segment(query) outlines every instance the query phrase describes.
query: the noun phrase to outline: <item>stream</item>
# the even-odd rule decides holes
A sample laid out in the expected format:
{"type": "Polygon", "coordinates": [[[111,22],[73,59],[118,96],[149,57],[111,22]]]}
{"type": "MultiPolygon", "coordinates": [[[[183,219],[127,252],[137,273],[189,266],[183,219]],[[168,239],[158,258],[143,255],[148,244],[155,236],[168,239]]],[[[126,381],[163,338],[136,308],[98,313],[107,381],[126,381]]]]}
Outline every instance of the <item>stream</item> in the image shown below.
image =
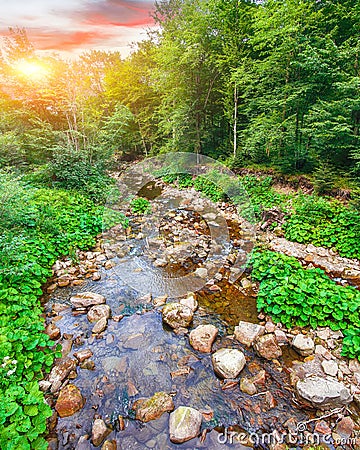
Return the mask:
{"type": "MultiPolygon", "coordinates": [[[[60,331],[63,357],[75,359],[74,353],[90,348],[92,356],[76,368],[65,381],[77,386],[86,400],[83,408],[72,416],[60,418],[55,412],[49,423],[49,449],[95,449],[90,440],[94,419],[101,417],[112,430],[107,440],[115,440],[117,449],[220,449],[272,448],[266,443],[251,444],[250,435],[285,431],[284,424],[291,418],[297,423],[313,419],[315,412],[301,408],[290,386],[288,369],[296,359],[302,358],[286,345],[278,364],[259,357],[255,352],[236,341],[231,334],[240,320],[255,323],[259,322],[256,306],[256,285],[245,292],[241,284],[247,270],[233,283],[229,281],[234,270],[227,260],[233,250],[238,255],[248,250],[249,242],[240,225],[232,223],[229,227],[230,238],[226,254],[219,252],[212,253],[206,239],[211,233],[208,226],[191,208],[187,208],[170,192],[171,212],[169,217],[164,216],[165,229],[161,233],[170,241],[177,232],[166,228],[166,223],[172,220],[179,223],[179,233],[186,227],[188,234],[203,237],[203,248],[184,256],[181,260],[161,266],[155,264],[166,250],[155,243],[157,235],[144,235],[144,226],[153,226],[151,216],[130,216],[131,229],[127,231],[115,226],[98,240],[98,247],[91,252],[83,252],[78,263],[56,263],[60,278],[72,273],[75,280],[60,288],[50,289],[43,299],[47,323],[53,323],[60,331]],[[194,315],[192,329],[202,324],[214,324],[220,332],[213,346],[213,352],[224,347],[241,349],[246,357],[246,366],[240,376],[252,377],[265,371],[265,376],[258,394],[250,396],[239,389],[239,383],[223,382],[214,373],[210,354],[193,350],[186,333],[176,333],[162,322],[161,305],[155,301],[165,295],[167,302],[177,301],[179,291],[184,296],[193,284],[186,285],[187,276],[203,264],[211,274],[212,268],[216,278],[204,285],[195,293],[199,306],[194,315]],[[166,412],[159,419],[144,423],[135,420],[131,405],[139,398],[149,398],[161,390],[172,395],[175,406],[190,406],[201,412],[204,418],[200,437],[181,444],[174,444],[169,439],[169,416],[166,412]],[[105,332],[95,335],[84,311],[74,311],[69,299],[81,292],[90,292],[103,295],[112,312],[105,332]],[[247,435],[245,440],[224,443],[224,428],[247,435]],[[216,268],[217,259],[221,261],[221,269],[216,268]]],[[[149,191],[141,194],[151,198],[153,211],[163,206],[162,190],[151,186],[149,191]]],[[[57,399],[50,394],[46,399],[53,408],[57,399]]],[[[221,246],[223,235],[214,238],[221,246]]],[[[186,233],[178,241],[181,246],[186,233]]],[[[206,208],[201,215],[210,213],[206,208]]]]}

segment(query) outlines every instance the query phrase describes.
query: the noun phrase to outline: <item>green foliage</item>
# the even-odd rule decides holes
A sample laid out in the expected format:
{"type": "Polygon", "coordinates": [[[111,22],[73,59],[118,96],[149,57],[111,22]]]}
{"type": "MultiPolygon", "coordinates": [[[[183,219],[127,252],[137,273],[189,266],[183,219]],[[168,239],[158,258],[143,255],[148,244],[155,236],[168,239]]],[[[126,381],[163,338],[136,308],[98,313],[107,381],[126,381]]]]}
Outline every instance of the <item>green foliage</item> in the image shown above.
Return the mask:
{"type": "Polygon", "coordinates": [[[140,198],[136,198],[131,201],[130,206],[132,213],[137,214],[146,214],[151,212],[151,205],[149,201],[145,198],[139,197],[140,198]]]}
{"type": "MultiPolygon", "coordinates": [[[[82,195],[59,190],[41,189],[32,188],[9,175],[0,173],[0,203],[1,207],[0,234],[0,448],[9,450],[28,449],[46,449],[47,445],[42,436],[46,429],[46,418],[51,415],[51,410],[44,400],[43,393],[39,391],[38,382],[52,366],[55,354],[51,349],[53,344],[44,332],[43,312],[39,300],[42,293],[41,287],[51,274],[51,267],[58,257],[75,252],[76,248],[87,249],[95,244],[95,237],[102,229],[103,207],[95,206],[93,202],[82,195]]],[[[118,215],[110,220],[122,223],[126,221],[118,215]]]]}
{"type": "Polygon", "coordinates": [[[80,151],[70,147],[58,147],[54,149],[54,158],[51,165],[51,169],[56,179],[58,186],[65,189],[73,189],[85,193],[95,201],[100,203],[105,201],[107,196],[108,190],[113,182],[105,173],[106,164],[105,161],[105,155],[98,154],[94,152],[84,150],[80,151]]]}
{"type": "Polygon", "coordinates": [[[360,292],[352,287],[345,287],[338,285],[333,281],[320,269],[304,269],[296,259],[278,253],[267,251],[255,251],[252,257],[252,278],[260,283],[260,289],[257,301],[258,309],[264,311],[272,316],[275,321],[283,323],[288,328],[297,325],[302,327],[311,326],[312,328],[329,326],[333,330],[342,330],[346,336],[343,343],[343,355],[351,357],[360,357],[360,331],[359,327],[360,315],[360,292]]]}
{"type": "Polygon", "coordinates": [[[294,204],[294,213],[289,216],[283,226],[285,233],[285,237],[290,240],[301,243],[311,243],[317,246],[321,246],[330,248],[334,248],[343,256],[351,258],[360,258],[360,244],[359,240],[360,230],[360,212],[354,208],[347,208],[339,202],[315,196],[299,196],[294,204]]]}

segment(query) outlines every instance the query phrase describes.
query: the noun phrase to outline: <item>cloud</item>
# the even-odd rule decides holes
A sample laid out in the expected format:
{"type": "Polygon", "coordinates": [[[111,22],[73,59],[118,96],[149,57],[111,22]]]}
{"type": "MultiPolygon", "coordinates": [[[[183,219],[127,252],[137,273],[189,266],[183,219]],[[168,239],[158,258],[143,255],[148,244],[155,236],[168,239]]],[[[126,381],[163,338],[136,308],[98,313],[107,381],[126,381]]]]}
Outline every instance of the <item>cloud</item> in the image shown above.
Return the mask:
{"type": "Polygon", "coordinates": [[[125,47],[135,41],[141,40],[144,36],[142,28],[153,25],[153,20],[150,13],[154,6],[154,0],[62,0],[60,4],[58,0],[17,0],[15,8],[15,2],[9,4],[9,8],[5,8],[0,1],[0,36],[8,35],[8,27],[13,26],[25,27],[31,41],[38,50],[69,52],[77,52],[91,48],[112,50],[120,50],[124,55],[130,51],[125,47]]]}

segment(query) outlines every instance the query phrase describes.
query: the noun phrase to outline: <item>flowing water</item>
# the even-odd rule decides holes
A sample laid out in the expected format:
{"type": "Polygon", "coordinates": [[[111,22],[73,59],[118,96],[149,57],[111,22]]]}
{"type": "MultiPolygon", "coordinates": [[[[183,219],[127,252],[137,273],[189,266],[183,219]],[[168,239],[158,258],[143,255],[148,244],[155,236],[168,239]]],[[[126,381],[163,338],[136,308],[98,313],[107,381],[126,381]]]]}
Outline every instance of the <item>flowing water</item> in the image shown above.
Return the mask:
{"type": "MultiPolygon", "coordinates": [[[[295,356],[285,352],[281,367],[257,357],[252,350],[248,350],[232,339],[229,335],[239,320],[257,322],[255,294],[246,296],[235,286],[224,279],[218,284],[222,291],[213,292],[205,287],[196,295],[200,306],[195,314],[193,326],[211,323],[219,328],[219,336],[213,346],[214,350],[224,347],[239,348],[246,354],[247,364],[240,376],[254,376],[264,368],[266,372],[266,384],[258,395],[250,396],[241,392],[238,383],[225,385],[214,374],[210,355],[197,352],[190,346],[187,335],[178,335],[163,325],[160,311],[144,293],[166,294],[172,279],[176,285],[177,277],[171,278],[168,268],[153,267],[150,261],[143,256],[144,239],[129,239],[125,240],[129,251],[113,257],[114,267],[108,270],[101,269],[101,281],[94,282],[88,279],[80,286],[62,288],[45,297],[45,309],[48,319],[54,320],[53,304],[62,304],[64,309],[54,318],[63,335],[64,350],[70,357],[78,350],[91,348],[94,365],[77,369],[77,376],[72,382],[79,388],[86,399],[85,407],[73,416],[54,420],[50,426],[50,436],[57,437],[59,449],[75,449],[80,436],[90,435],[94,417],[101,417],[114,428],[108,439],[116,439],[118,449],[128,450],[159,449],[241,449],[250,448],[238,443],[224,443],[223,434],[224,427],[234,427],[238,431],[244,430],[248,433],[270,433],[277,429],[280,433],[284,431],[284,422],[293,417],[297,423],[308,420],[311,415],[298,406],[289,385],[289,379],[286,367],[295,356]],[[203,440],[195,439],[180,445],[171,443],[168,436],[168,414],[164,414],[160,419],[144,424],[134,420],[131,406],[137,398],[150,397],[159,391],[172,392],[175,406],[191,406],[201,411],[208,420],[203,422],[203,440]],[[70,297],[86,290],[104,295],[112,313],[112,317],[123,315],[121,321],[109,320],[107,330],[98,338],[91,334],[92,325],[88,321],[86,315],[75,315],[71,308],[70,297]],[[273,395],[276,405],[269,406],[264,395],[265,390],[273,395]],[[131,277],[136,277],[136,285],[139,289],[129,287],[131,277]],[[119,430],[119,416],[125,420],[125,429],[119,430]]],[[[110,233],[103,240],[113,246],[118,243],[124,246],[124,241],[118,242],[116,233],[110,233]]],[[[268,444],[257,444],[255,448],[269,449],[268,444]]],[[[88,441],[84,448],[96,448],[88,441]]]]}

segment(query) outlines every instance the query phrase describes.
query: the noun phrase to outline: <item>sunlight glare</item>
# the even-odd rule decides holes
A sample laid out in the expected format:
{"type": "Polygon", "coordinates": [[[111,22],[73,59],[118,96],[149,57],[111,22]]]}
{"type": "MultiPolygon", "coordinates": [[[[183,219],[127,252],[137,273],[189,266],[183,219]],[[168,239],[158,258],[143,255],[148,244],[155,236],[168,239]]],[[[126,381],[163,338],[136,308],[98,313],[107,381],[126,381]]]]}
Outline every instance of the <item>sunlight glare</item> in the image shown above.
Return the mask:
{"type": "Polygon", "coordinates": [[[42,64],[40,62],[34,61],[21,60],[16,63],[15,68],[18,74],[30,79],[34,81],[40,81],[44,79],[48,74],[48,69],[42,64]]]}

